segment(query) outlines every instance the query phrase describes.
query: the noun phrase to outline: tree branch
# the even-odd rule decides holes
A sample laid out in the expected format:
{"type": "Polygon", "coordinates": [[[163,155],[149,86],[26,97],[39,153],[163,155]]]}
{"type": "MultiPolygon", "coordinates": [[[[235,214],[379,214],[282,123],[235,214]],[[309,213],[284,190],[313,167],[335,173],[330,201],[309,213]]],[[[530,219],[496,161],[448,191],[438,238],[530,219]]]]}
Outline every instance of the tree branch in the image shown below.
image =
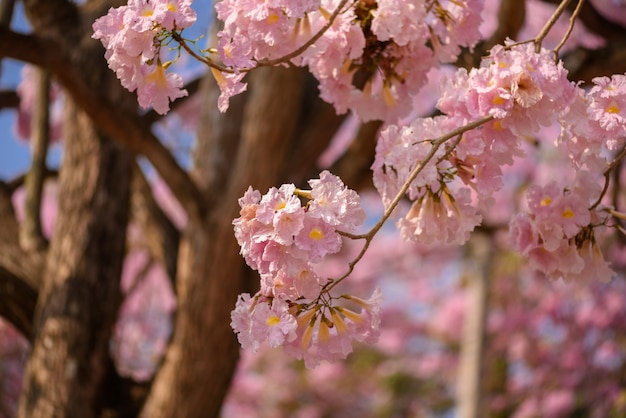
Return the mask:
{"type": "Polygon", "coordinates": [[[345,184],[352,189],[359,190],[373,186],[372,181],[372,175],[370,168],[374,160],[377,138],[377,134],[383,122],[378,121],[371,121],[366,123],[361,124],[355,136],[346,152],[333,164],[331,171],[341,177],[345,184]]]}
{"type": "Polygon", "coordinates": [[[7,269],[0,263],[0,316],[8,320],[27,340],[32,341],[33,332],[33,319],[37,298],[37,290],[29,284],[25,278],[16,276],[15,274],[7,269]]]}
{"type": "Polygon", "coordinates": [[[0,26],[7,27],[10,25],[12,19],[15,1],[16,0],[2,0],[0,3],[0,26]]]}
{"type": "Polygon", "coordinates": [[[13,208],[11,197],[6,184],[0,182],[0,316],[4,317],[29,339],[32,338],[32,322],[37,296],[37,290],[41,281],[44,257],[42,252],[25,253],[20,247],[18,241],[18,225],[13,208]]]}
{"type": "Polygon", "coordinates": [[[25,204],[24,219],[21,225],[19,238],[22,248],[28,251],[35,249],[42,249],[47,245],[41,229],[41,202],[46,169],[46,161],[49,139],[49,103],[50,77],[46,70],[37,67],[36,72],[36,100],[31,121],[31,135],[30,142],[32,153],[31,169],[27,174],[25,180],[25,204]]]}
{"type": "Polygon", "coordinates": [[[131,216],[132,220],[140,225],[143,236],[143,240],[151,255],[163,263],[175,289],[174,280],[176,276],[178,249],[180,234],[178,230],[172,222],[165,214],[154,200],[151,189],[141,170],[137,164],[133,171],[133,180],[131,186],[131,216]]]}
{"type": "Polygon", "coordinates": [[[19,106],[20,100],[16,92],[11,90],[2,90],[0,93],[0,110],[7,108],[16,108],[19,106]]]}

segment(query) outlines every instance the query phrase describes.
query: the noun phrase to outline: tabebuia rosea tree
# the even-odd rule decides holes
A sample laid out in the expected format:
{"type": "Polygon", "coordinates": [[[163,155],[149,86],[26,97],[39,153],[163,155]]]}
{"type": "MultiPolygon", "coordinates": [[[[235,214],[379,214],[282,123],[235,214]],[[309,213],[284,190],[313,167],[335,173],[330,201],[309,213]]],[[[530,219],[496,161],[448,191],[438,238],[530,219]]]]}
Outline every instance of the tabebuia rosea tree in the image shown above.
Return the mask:
{"type": "MultiPolygon", "coordinates": [[[[344,357],[351,351],[351,341],[376,341],[381,295],[379,289],[368,299],[332,292],[339,282],[346,280],[384,221],[394,216],[403,238],[428,246],[464,245],[493,205],[493,196],[503,188],[502,169],[525,155],[522,144],[543,128],[558,124],[560,132],[540,143],[549,152],[562,153],[571,163],[556,180],[529,186],[525,208],[512,213],[509,227],[511,246],[547,277],[572,282],[609,281],[614,274],[599,245],[607,230],[618,229],[623,214],[607,199],[612,173],[624,157],[626,130],[626,74],[594,78],[589,86],[570,79],[559,54],[570,33],[569,29],[557,45],[547,49],[543,42],[568,2],[563,2],[535,38],[494,45],[475,68],[460,68],[442,80],[434,117],[412,116],[412,102],[427,79],[428,70],[456,61],[463,48],[473,48],[479,40],[483,1],[337,1],[273,2],[223,1],[216,4],[217,18],[223,22],[215,47],[198,50],[183,34],[196,17],[189,1],[132,1],[94,22],[95,37],[102,40],[109,64],[126,88],[137,91],[140,104],[167,113],[170,101],[186,94],[179,75],[168,70],[178,55],[166,61],[166,47],[188,52],[211,69],[221,90],[218,107],[226,112],[229,98],[245,90],[245,75],[259,67],[283,65],[305,66],[318,79],[320,95],[340,112],[352,111],[361,121],[376,119],[385,123],[378,136],[372,178],[386,208],[381,220],[366,233],[356,233],[365,218],[357,193],[347,188],[340,179],[326,170],[304,190],[287,183],[264,194],[250,188],[240,200],[241,216],[233,221],[241,252],[248,265],[260,273],[261,283],[257,295],[242,294],[232,315],[232,325],[243,347],[255,350],[264,340],[311,365],[344,357]],[[363,251],[347,265],[346,273],[333,279],[317,274],[317,264],[340,250],[343,239],[364,240],[363,251]],[[356,311],[341,304],[346,300],[359,305],[356,311]]],[[[583,5],[580,1],[571,19],[570,31],[583,5]]]]}
{"type": "MultiPolygon", "coordinates": [[[[228,416],[422,416],[452,412],[462,416],[618,416],[624,413],[625,372],[623,257],[624,229],[623,159],[626,155],[626,61],[621,54],[626,36],[626,3],[616,1],[456,0],[220,0],[211,5],[189,0],[140,0],[116,1],[22,0],[32,33],[25,35],[0,24],[0,55],[39,65],[54,77],[54,88],[40,87],[44,110],[22,92],[19,121],[33,148],[33,166],[25,179],[0,184],[0,208],[11,224],[0,232],[0,276],[6,283],[26,285],[28,306],[0,309],[29,340],[18,417],[104,416],[158,418],[209,416],[228,416]],[[42,183],[57,176],[34,156],[48,145],[34,138],[61,138],[65,155],[59,173],[55,231],[45,233],[27,227],[40,216],[42,183]],[[257,381],[249,370],[261,370],[284,381],[280,394],[257,381]],[[163,297],[137,296],[158,276],[163,297]],[[62,122],[43,111],[61,97],[64,101],[62,122]],[[180,142],[168,141],[181,125],[195,126],[180,142]],[[162,207],[165,202],[178,204],[175,223],[162,207]],[[241,346],[246,353],[228,394],[241,346]],[[206,38],[193,29],[211,18],[206,38]],[[288,365],[286,358],[302,360],[307,371],[288,365]],[[167,199],[155,198],[164,184],[172,192],[167,199]],[[359,379],[344,390],[351,374],[359,379]],[[173,291],[161,279],[170,277],[173,291]]],[[[13,294],[0,286],[0,297],[13,294]]]]}

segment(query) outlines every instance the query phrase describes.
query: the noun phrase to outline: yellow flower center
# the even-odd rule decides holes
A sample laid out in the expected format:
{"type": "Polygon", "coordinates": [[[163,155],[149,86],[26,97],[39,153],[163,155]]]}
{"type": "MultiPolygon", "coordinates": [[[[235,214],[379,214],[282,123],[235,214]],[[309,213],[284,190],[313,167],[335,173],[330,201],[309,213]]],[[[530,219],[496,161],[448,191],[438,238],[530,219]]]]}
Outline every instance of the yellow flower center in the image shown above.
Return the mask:
{"type": "Polygon", "coordinates": [[[149,83],[153,83],[160,87],[163,87],[167,85],[167,81],[165,69],[162,65],[157,64],[153,72],[148,75],[146,79],[149,83]]]}
{"type": "Polygon", "coordinates": [[[319,240],[323,238],[324,237],[324,233],[318,228],[313,228],[309,233],[309,238],[310,238],[314,240],[319,240]]]}
{"type": "Polygon", "coordinates": [[[492,101],[492,104],[495,105],[500,105],[504,103],[505,103],[505,99],[500,96],[495,96],[492,101]]]}
{"type": "Polygon", "coordinates": [[[612,102],[606,109],[607,112],[609,113],[616,114],[620,112],[620,109],[618,105],[614,102],[612,102]]]}
{"type": "Polygon", "coordinates": [[[574,217],[575,216],[575,212],[570,208],[565,208],[562,214],[563,218],[569,219],[574,217]]]}
{"type": "Polygon", "coordinates": [[[281,319],[274,315],[267,318],[266,323],[269,326],[274,326],[279,324],[281,319]]]}
{"type": "Polygon", "coordinates": [[[540,202],[540,206],[544,207],[550,205],[552,203],[552,199],[549,197],[544,197],[540,202]]]}

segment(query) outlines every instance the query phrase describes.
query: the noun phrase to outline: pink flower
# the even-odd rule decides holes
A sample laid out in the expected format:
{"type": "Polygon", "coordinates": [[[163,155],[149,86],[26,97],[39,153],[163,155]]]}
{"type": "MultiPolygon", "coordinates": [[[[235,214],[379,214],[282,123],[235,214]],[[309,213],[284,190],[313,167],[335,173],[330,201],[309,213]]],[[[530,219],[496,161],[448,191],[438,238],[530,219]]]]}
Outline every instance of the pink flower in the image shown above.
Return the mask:
{"type": "Polygon", "coordinates": [[[626,75],[614,75],[610,78],[606,77],[600,77],[592,79],[595,85],[587,94],[588,106],[588,114],[590,119],[597,122],[602,129],[609,135],[615,137],[622,139],[618,142],[614,140],[607,142],[611,149],[616,149],[620,146],[613,143],[623,144],[623,138],[626,134],[626,75]]]}
{"type": "Polygon", "coordinates": [[[328,224],[334,226],[340,226],[343,231],[353,231],[363,223],[366,216],[364,210],[361,208],[360,199],[356,192],[347,188],[340,178],[326,170],[320,173],[319,179],[314,179],[310,180],[312,201],[310,202],[308,214],[312,217],[321,219],[328,224]]]}
{"type": "Polygon", "coordinates": [[[271,305],[267,303],[258,303],[256,306],[252,315],[251,334],[256,341],[261,341],[268,340],[270,347],[276,348],[286,342],[293,341],[296,337],[295,331],[297,326],[296,318],[290,313],[288,304],[283,300],[279,298],[272,298],[271,305]]]}
{"type": "Polygon", "coordinates": [[[244,77],[246,73],[236,74],[231,74],[223,73],[211,67],[211,71],[220,89],[221,93],[218,99],[218,108],[222,113],[226,112],[229,106],[229,98],[247,90],[247,83],[242,83],[241,81],[244,77]]]}
{"type": "Polygon", "coordinates": [[[295,317],[289,311],[289,306],[284,300],[277,298],[265,298],[257,295],[252,299],[249,294],[242,294],[238,299],[235,310],[231,314],[231,325],[236,333],[239,341],[243,348],[251,348],[253,352],[257,352],[261,344],[268,340],[270,347],[277,347],[296,338],[295,332],[297,325],[295,317]]]}
{"type": "Polygon", "coordinates": [[[291,342],[284,345],[285,352],[291,356],[299,359],[303,359],[307,368],[315,367],[322,361],[332,362],[345,358],[352,350],[352,340],[370,343],[376,342],[379,334],[378,329],[380,322],[380,304],[382,300],[382,294],[380,289],[376,289],[369,300],[365,300],[349,295],[345,295],[341,297],[353,302],[362,309],[360,313],[344,307],[320,306],[305,311],[298,315],[298,322],[297,337],[291,342]]]}
{"type": "Polygon", "coordinates": [[[154,5],[154,11],[153,20],[162,26],[167,30],[181,29],[190,27],[195,22],[197,17],[195,12],[191,6],[193,0],[159,0],[153,1],[154,5]]]}
{"type": "Polygon", "coordinates": [[[320,262],[324,256],[338,252],[343,244],[340,236],[331,225],[319,219],[308,217],[304,219],[303,227],[294,239],[295,245],[299,248],[307,252],[309,259],[314,263],[320,262]]]}
{"type": "Polygon", "coordinates": [[[182,79],[177,73],[167,73],[163,65],[157,63],[152,69],[144,67],[148,72],[142,83],[137,85],[138,102],[144,108],[152,106],[157,113],[162,114],[166,114],[169,110],[169,103],[177,98],[183,97],[188,95],[187,91],[182,89],[183,83],[182,79]]]}
{"type": "Polygon", "coordinates": [[[460,188],[454,194],[445,186],[438,194],[427,190],[424,196],[416,201],[404,218],[398,220],[398,226],[404,239],[418,242],[427,246],[437,246],[460,245],[466,242],[469,238],[469,234],[480,222],[482,218],[471,204],[469,190],[465,188],[460,188]]]}
{"type": "Polygon", "coordinates": [[[111,69],[115,71],[123,86],[130,91],[137,90],[139,104],[144,108],[152,106],[157,113],[164,114],[169,112],[169,101],[188,95],[182,88],[183,84],[181,77],[175,73],[166,74],[166,69],[172,63],[161,64],[161,44],[169,31],[190,26],[196,19],[195,11],[191,7],[191,0],[164,0],[147,2],[147,0],[129,0],[128,5],[110,9],[106,15],[96,20],[93,25],[93,38],[100,39],[106,49],[105,56],[111,69]]]}

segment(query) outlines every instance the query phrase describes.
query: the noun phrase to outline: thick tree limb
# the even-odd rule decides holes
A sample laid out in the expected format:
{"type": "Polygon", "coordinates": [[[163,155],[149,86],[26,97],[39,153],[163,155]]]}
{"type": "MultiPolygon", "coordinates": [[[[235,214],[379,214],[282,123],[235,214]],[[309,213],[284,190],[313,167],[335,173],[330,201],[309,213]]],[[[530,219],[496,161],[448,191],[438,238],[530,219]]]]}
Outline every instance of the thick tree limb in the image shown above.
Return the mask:
{"type": "Polygon", "coordinates": [[[57,40],[64,39],[70,33],[77,34],[76,26],[79,21],[79,10],[75,3],[67,0],[23,0],[25,12],[31,25],[39,36],[57,40]],[[61,28],[72,28],[63,33],[61,28]]]}
{"type": "Polygon", "coordinates": [[[50,77],[46,70],[36,68],[36,98],[31,121],[31,136],[30,141],[32,158],[31,167],[25,178],[25,193],[24,218],[20,230],[20,245],[27,251],[44,248],[47,244],[42,232],[40,215],[41,211],[42,195],[46,169],[46,160],[50,131],[49,127],[50,77]]]}
{"type": "Polygon", "coordinates": [[[141,170],[137,164],[133,171],[133,179],[131,187],[131,219],[139,225],[141,230],[143,243],[147,246],[151,255],[163,263],[175,289],[174,282],[176,275],[176,269],[180,234],[177,228],[161,209],[154,199],[151,189],[141,170]]]}
{"type": "Polygon", "coordinates": [[[32,341],[33,329],[33,319],[37,298],[37,290],[30,285],[28,280],[23,277],[17,276],[0,264],[0,316],[7,320],[26,338],[32,341]]]}
{"type": "Polygon", "coordinates": [[[43,269],[43,253],[39,252],[26,253],[19,247],[18,234],[19,227],[14,214],[11,198],[8,188],[4,183],[0,183],[0,218],[1,222],[0,231],[0,314],[15,326],[28,339],[32,339],[32,321],[37,295],[37,290],[39,286],[43,269]]]}
{"type": "Polygon", "coordinates": [[[109,353],[109,340],[121,298],[119,287],[126,235],[132,162],[132,155],[117,144],[99,135],[89,117],[69,99],[65,103],[67,121],[65,125],[64,160],[60,175],[58,216],[46,263],[44,277],[37,304],[34,328],[36,335],[24,376],[24,390],[20,400],[19,417],[91,417],[101,394],[102,382],[109,353]]]}
{"type": "Polygon", "coordinates": [[[0,93],[0,110],[6,108],[17,108],[19,105],[20,99],[15,91],[7,90],[2,90],[0,93]]]}
{"type": "Polygon", "coordinates": [[[228,113],[222,113],[214,106],[208,105],[217,102],[220,90],[215,80],[211,75],[207,75],[202,81],[201,92],[203,103],[208,104],[201,107],[199,123],[196,137],[197,139],[193,154],[193,167],[192,176],[201,189],[205,198],[206,206],[211,207],[221,199],[223,199],[223,191],[226,186],[232,170],[240,141],[244,109],[247,102],[247,93],[231,98],[228,113]]]}
{"type": "Polygon", "coordinates": [[[237,340],[229,325],[230,312],[238,294],[245,289],[246,272],[233,235],[231,222],[239,210],[237,200],[249,185],[259,189],[265,189],[279,182],[289,144],[289,138],[293,138],[296,122],[293,111],[300,105],[302,82],[301,73],[292,69],[277,68],[267,69],[263,68],[250,74],[250,88],[248,100],[244,110],[241,142],[227,186],[217,206],[206,221],[189,225],[182,240],[177,283],[179,302],[173,339],[168,349],[164,362],[157,375],[141,416],[152,418],[167,418],[183,416],[218,416],[221,404],[226,393],[238,356],[237,340]]]}
{"type": "Polygon", "coordinates": [[[44,253],[42,252],[33,251],[27,254],[20,248],[18,239],[19,235],[19,227],[14,213],[10,195],[6,186],[2,183],[0,186],[0,218],[2,221],[2,226],[0,229],[0,265],[14,275],[26,281],[28,285],[37,289],[41,280],[44,253]]]}
{"type": "MultiPolygon", "coordinates": [[[[10,26],[13,15],[14,9],[15,0],[0,0],[0,27],[8,28],[10,26]]],[[[2,106],[2,100],[0,100],[0,109],[6,106],[2,106]]],[[[0,76],[1,74],[1,66],[0,67],[0,76]]],[[[1,58],[0,63],[1,64],[1,58]]]]}
{"type": "Polygon", "coordinates": [[[146,156],[172,191],[190,217],[198,217],[203,211],[202,200],[198,190],[186,171],[182,169],[174,157],[151,132],[149,126],[141,121],[139,116],[125,112],[86,83],[83,76],[73,64],[69,57],[64,56],[62,47],[56,43],[31,35],[22,35],[0,27],[0,57],[8,57],[34,64],[48,69],[71,96],[76,103],[89,115],[100,130],[113,140],[117,141],[133,152],[146,156]]]}
{"type": "Polygon", "coordinates": [[[2,0],[0,3],[0,26],[7,27],[9,26],[12,19],[15,1],[16,0],[2,0]]]}
{"type": "Polygon", "coordinates": [[[340,176],[346,185],[352,189],[359,190],[372,187],[372,173],[370,168],[374,160],[377,138],[377,134],[383,123],[379,121],[371,121],[360,125],[354,139],[345,154],[340,157],[333,165],[331,171],[340,176]]]}
{"type": "Polygon", "coordinates": [[[288,182],[303,186],[308,179],[316,177],[320,171],[317,165],[317,158],[329,145],[342,124],[346,120],[346,115],[337,115],[333,106],[319,98],[318,82],[310,73],[305,72],[305,91],[302,100],[300,121],[298,123],[297,137],[292,141],[293,146],[289,152],[291,158],[285,162],[285,168],[282,177],[288,182]]]}

